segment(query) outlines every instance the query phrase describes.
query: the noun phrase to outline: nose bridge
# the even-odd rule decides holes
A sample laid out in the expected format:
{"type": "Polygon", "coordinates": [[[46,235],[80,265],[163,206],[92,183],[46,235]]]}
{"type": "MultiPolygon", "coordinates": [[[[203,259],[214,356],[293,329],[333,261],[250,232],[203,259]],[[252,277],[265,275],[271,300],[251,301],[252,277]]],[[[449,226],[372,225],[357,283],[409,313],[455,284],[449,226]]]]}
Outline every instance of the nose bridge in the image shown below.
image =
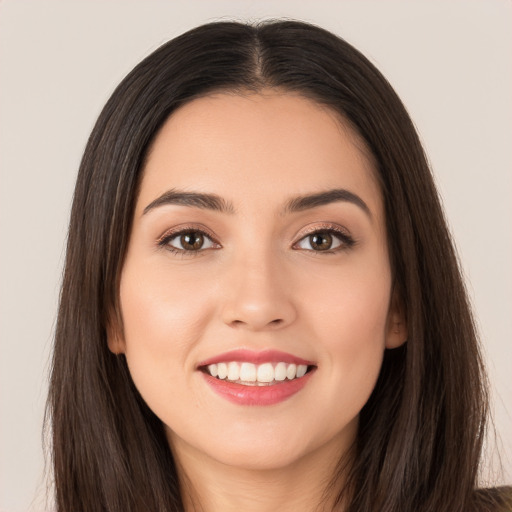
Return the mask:
{"type": "Polygon", "coordinates": [[[288,324],[295,318],[295,309],[292,299],[285,285],[285,272],[282,261],[272,248],[259,248],[254,250],[237,254],[231,262],[228,283],[228,290],[223,308],[223,318],[225,323],[232,326],[243,326],[251,330],[274,328],[288,324]]]}

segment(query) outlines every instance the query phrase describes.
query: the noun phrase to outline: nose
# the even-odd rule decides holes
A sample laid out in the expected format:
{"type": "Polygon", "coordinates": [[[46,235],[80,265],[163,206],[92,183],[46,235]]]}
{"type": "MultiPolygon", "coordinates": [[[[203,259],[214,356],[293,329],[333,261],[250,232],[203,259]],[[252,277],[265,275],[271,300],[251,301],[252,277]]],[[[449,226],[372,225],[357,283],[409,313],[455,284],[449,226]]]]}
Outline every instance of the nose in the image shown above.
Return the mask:
{"type": "Polygon", "coordinates": [[[222,308],[222,318],[225,324],[235,328],[244,328],[251,331],[272,330],[285,327],[293,322],[297,315],[296,307],[292,295],[292,283],[288,282],[287,275],[274,258],[253,257],[249,258],[240,258],[238,262],[231,264],[226,286],[227,290],[222,308]]]}

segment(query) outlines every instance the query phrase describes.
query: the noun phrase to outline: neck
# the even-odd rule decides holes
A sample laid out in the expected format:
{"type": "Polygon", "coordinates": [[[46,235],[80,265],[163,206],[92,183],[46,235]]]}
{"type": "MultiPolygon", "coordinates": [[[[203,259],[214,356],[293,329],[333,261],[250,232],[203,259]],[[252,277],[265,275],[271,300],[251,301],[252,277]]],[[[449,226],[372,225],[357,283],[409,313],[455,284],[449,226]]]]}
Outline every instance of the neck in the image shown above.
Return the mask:
{"type": "Polygon", "coordinates": [[[338,479],[335,487],[331,487],[333,476],[338,470],[340,456],[332,456],[338,452],[330,445],[285,467],[266,469],[233,466],[207,459],[201,454],[188,451],[177,460],[184,505],[186,512],[261,512],[267,512],[278,510],[282,512],[323,512],[344,511],[343,504],[336,506],[335,502],[339,491],[344,482],[343,475],[338,479]]]}

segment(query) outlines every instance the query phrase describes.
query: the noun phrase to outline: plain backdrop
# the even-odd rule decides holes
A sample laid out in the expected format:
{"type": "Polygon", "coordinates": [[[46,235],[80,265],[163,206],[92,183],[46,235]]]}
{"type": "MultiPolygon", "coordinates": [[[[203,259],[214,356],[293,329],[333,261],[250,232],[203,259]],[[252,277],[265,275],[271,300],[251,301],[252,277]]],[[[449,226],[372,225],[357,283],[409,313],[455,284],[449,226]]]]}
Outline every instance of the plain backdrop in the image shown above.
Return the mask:
{"type": "Polygon", "coordinates": [[[391,82],[406,105],[418,129],[430,159],[460,255],[482,337],[492,385],[496,425],[501,441],[488,444],[485,480],[506,483],[512,480],[512,127],[512,2],[504,0],[456,1],[297,1],[163,1],[0,1],[0,440],[0,508],[1,512],[45,511],[43,475],[42,424],[47,387],[47,376],[72,190],[81,154],[94,121],[114,87],[135,64],[167,40],[199,24],[220,19],[255,20],[272,17],[289,17],[316,23],[346,38],[369,57],[391,82]],[[499,457],[503,462],[504,474],[499,475],[499,457]]]}

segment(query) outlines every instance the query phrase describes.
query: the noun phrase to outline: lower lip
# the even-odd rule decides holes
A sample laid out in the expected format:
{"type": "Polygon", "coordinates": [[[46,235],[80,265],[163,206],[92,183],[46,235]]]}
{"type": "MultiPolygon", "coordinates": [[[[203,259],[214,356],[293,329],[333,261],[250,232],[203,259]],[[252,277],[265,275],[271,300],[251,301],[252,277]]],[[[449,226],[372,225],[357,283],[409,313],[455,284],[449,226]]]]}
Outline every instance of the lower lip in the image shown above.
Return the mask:
{"type": "Polygon", "coordinates": [[[202,373],[209,386],[217,393],[229,401],[236,404],[241,405],[261,406],[272,405],[282,402],[299,392],[309,382],[310,378],[314,371],[311,371],[302,377],[297,379],[283,381],[269,386],[249,386],[218,379],[205,373],[202,373]]]}

